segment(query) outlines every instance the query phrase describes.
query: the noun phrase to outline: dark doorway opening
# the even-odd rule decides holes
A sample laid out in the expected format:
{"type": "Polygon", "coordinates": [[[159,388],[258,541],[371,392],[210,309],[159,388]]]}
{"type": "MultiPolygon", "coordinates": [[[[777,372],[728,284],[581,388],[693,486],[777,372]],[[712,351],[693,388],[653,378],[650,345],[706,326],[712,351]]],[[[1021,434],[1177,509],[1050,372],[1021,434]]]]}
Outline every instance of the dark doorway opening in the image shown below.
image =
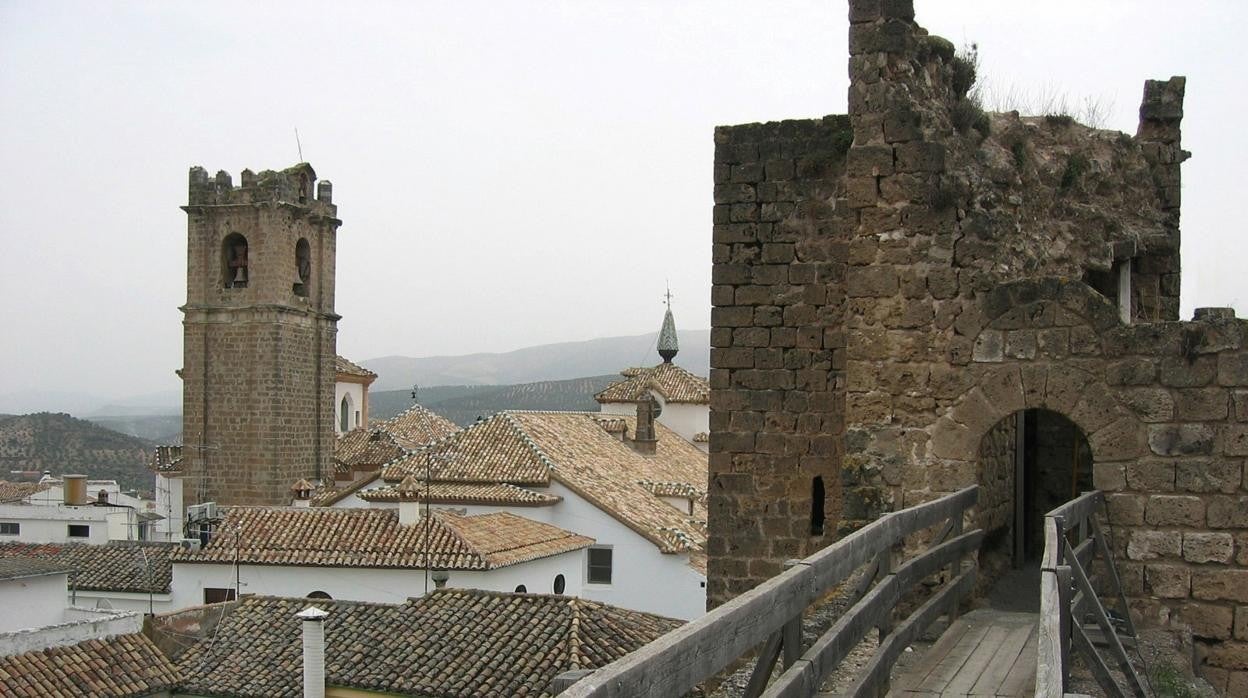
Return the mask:
{"type": "Polygon", "coordinates": [[[998,582],[1008,582],[1005,597],[1025,597],[1030,604],[1032,582],[1036,589],[1035,600],[1038,604],[1039,561],[1044,551],[1043,521],[1046,513],[1081,493],[1092,489],[1092,454],[1086,437],[1077,425],[1059,413],[1041,409],[1030,409],[1017,412],[1001,420],[982,438],[977,470],[980,487],[979,523],[986,535],[980,558],[983,589],[989,588],[998,582]]]}

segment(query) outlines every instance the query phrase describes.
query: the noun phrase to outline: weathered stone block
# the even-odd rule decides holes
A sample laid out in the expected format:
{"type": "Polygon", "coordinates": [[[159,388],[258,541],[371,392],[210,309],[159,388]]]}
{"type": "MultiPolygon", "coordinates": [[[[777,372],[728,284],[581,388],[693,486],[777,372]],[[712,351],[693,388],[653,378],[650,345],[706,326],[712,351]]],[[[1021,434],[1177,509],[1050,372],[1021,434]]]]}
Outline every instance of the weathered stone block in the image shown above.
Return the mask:
{"type": "Polygon", "coordinates": [[[1193,634],[1198,637],[1221,640],[1230,638],[1234,621],[1234,610],[1229,607],[1207,603],[1189,602],[1180,605],[1178,609],[1177,620],[1190,627],[1193,634]]]}
{"type": "Polygon", "coordinates": [[[1179,421],[1216,421],[1225,420],[1229,413],[1229,396],[1225,390],[1217,388],[1207,388],[1205,389],[1179,389],[1174,392],[1175,419],[1179,421]]]}
{"type": "Polygon", "coordinates": [[[1157,565],[1146,565],[1145,576],[1146,589],[1159,598],[1188,598],[1192,590],[1191,574],[1187,568],[1173,565],[1157,565]]]}
{"type": "Polygon", "coordinates": [[[1140,495],[1109,493],[1106,498],[1108,521],[1111,526],[1142,526],[1144,522],[1144,511],[1147,497],[1140,495]]]}
{"type": "Polygon", "coordinates": [[[1248,606],[1237,606],[1234,610],[1234,623],[1233,634],[1236,639],[1244,640],[1248,640],[1248,606]]]}
{"type": "Polygon", "coordinates": [[[972,353],[972,357],[975,362],[1000,362],[1004,360],[1005,352],[1005,335],[1002,331],[989,329],[981,332],[974,342],[972,353]]]}
{"type": "Polygon", "coordinates": [[[846,174],[851,177],[870,176],[875,177],[891,175],[894,173],[894,161],[893,148],[888,146],[858,146],[850,149],[846,158],[846,174]]]}
{"type": "Polygon", "coordinates": [[[919,141],[898,143],[895,147],[896,169],[898,173],[939,172],[944,171],[946,149],[942,143],[919,141]]]}
{"type": "Polygon", "coordinates": [[[1106,380],[1108,384],[1133,386],[1142,385],[1152,385],[1156,379],[1157,369],[1154,359],[1148,358],[1131,357],[1114,361],[1108,364],[1106,371],[1106,380]]]}
{"type": "Polygon", "coordinates": [[[1202,527],[1205,523],[1205,506],[1203,501],[1200,497],[1179,495],[1157,495],[1150,497],[1146,505],[1145,519],[1148,524],[1155,526],[1179,526],[1202,527]]]}
{"type": "Polygon", "coordinates": [[[1101,353],[1100,340],[1093,329],[1081,325],[1077,325],[1070,328],[1070,352],[1074,355],[1097,355],[1101,353]]]}
{"type": "Polygon", "coordinates": [[[1217,368],[1217,362],[1214,356],[1205,355],[1192,357],[1182,356],[1169,356],[1162,359],[1160,370],[1160,380],[1163,385],[1174,387],[1199,387],[1207,385],[1213,382],[1217,368]]]}
{"type": "Polygon", "coordinates": [[[1023,394],[1021,375],[1018,366],[1009,365],[993,369],[981,380],[980,387],[988,401],[1001,415],[1009,414],[1025,407],[1025,402],[1023,394]]]}
{"type": "Polygon", "coordinates": [[[1215,434],[1212,426],[1201,424],[1168,424],[1166,425],[1149,425],[1148,430],[1148,440],[1151,450],[1158,455],[1178,456],[1187,455],[1211,455],[1214,449],[1215,434]]]}
{"type": "Polygon", "coordinates": [[[1221,452],[1228,456],[1248,456],[1248,424],[1225,424],[1220,427],[1221,452]]]}
{"type": "Polygon", "coordinates": [[[847,270],[847,286],[848,294],[852,297],[887,297],[897,295],[899,288],[899,279],[897,273],[892,267],[884,266],[866,266],[864,267],[852,267],[847,270]]]}
{"type": "Polygon", "coordinates": [[[1119,461],[1137,458],[1145,453],[1147,449],[1144,436],[1139,423],[1132,418],[1124,417],[1095,431],[1087,438],[1096,459],[1103,461],[1119,461]]]}
{"type": "MultiPolygon", "coordinates": [[[[1241,672],[1248,669],[1248,643],[1232,641],[1223,641],[1218,643],[1210,645],[1205,658],[1205,663],[1210,666],[1241,672]]],[[[1228,696],[1233,694],[1227,692],[1228,696]]]]}
{"type": "Polygon", "coordinates": [[[1038,346],[1035,332],[1031,330],[1017,330],[1006,333],[1005,355],[1017,359],[1033,359],[1036,355],[1038,346]]]}
{"type": "Polygon", "coordinates": [[[1170,421],[1174,418],[1175,404],[1170,391],[1160,388],[1131,388],[1120,391],[1119,395],[1124,405],[1143,422],[1161,422],[1170,421]]]}
{"type": "Polygon", "coordinates": [[[1209,528],[1218,529],[1248,528],[1248,497],[1213,496],[1209,498],[1207,508],[1207,520],[1209,528]]]}
{"type": "Polygon", "coordinates": [[[1225,533],[1195,532],[1185,532],[1183,536],[1183,558],[1189,562],[1198,563],[1212,562],[1225,564],[1230,562],[1234,552],[1232,535],[1225,533]]]}
{"type": "Polygon", "coordinates": [[[1175,465],[1173,460],[1144,460],[1130,463],[1126,465],[1126,481],[1129,489],[1150,492],[1169,492],[1175,490],[1175,465]]]}
{"type": "Polygon", "coordinates": [[[1163,557],[1170,557],[1177,558],[1181,555],[1183,546],[1183,533],[1176,531],[1133,530],[1128,541],[1126,553],[1128,558],[1134,560],[1151,560],[1163,557]]]}
{"type": "Polygon", "coordinates": [[[1175,486],[1179,491],[1200,493],[1219,492],[1230,494],[1238,490],[1241,484],[1242,465],[1237,461],[1214,459],[1185,459],[1176,461],[1176,477],[1175,486]]]}
{"type": "Polygon", "coordinates": [[[1225,386],[1248,386],[1248,352],[1228,353],[1219,354],[1217,368],[1218,384],[1225,386]]]}
{"type": "Polygon", "coordinates": [[[1126,488],[1125,473],[1125,467],[1122,463],[1104,462],[1095,462],[1093,469],[1093,486],[1097,489],[1108,492],[1115,492],[1126,488]]]}

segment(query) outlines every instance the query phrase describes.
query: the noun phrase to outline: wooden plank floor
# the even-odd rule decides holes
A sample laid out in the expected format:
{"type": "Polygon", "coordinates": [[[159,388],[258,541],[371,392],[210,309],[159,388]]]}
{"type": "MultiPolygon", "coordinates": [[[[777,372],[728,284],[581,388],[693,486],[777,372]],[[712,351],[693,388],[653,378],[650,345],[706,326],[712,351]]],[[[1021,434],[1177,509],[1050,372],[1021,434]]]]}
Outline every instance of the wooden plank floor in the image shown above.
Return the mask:
{"type": "Polygon", "coordinates": [[[1035,614],[999,611],[991,609],[977,609],[958,619],[926,653],[920,661],[895,682],[889,695],[898,698],[916,698],[935,696],[1021,697],[1034,695],[1037,643],[1037,618],[1035,614]]]}

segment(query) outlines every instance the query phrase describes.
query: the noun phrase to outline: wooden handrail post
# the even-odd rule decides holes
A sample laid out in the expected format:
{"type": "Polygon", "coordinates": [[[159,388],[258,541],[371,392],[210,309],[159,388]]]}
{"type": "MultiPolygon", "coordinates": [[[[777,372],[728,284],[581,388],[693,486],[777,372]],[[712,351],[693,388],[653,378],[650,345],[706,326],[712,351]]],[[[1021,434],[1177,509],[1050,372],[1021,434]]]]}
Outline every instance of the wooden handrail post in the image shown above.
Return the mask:
{"type": "Polygon", "coordinates": [[[1061,565],[1055,570],[1058,583],[1060,643],[1061,679],[1061,687],[1063,692],[1068,691],[1070,680],[1070,656],[1072,625],[1073,621],[1071,605],[1072,597],[1072,583],[1071,568],[1067,565],[1061,565]]]}

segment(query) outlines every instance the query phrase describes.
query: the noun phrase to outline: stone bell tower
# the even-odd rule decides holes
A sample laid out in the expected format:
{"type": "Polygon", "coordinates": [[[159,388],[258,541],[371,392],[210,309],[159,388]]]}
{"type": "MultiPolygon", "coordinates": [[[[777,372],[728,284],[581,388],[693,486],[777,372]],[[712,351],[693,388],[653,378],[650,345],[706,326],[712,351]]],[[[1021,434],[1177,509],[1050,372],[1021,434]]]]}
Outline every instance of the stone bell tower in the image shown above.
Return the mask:
{"type": "Polygon", "coordinates": [[[334,397],[337,316],[334,312],[336,230],[339,226],[330,181],[317,182],[313,167],[303,163],[279,172],[243,170],[237,188],[224,171],[211,178],[202,167],[192,167],[189,174],[188,223],[187,299],[184,307],[183,422],[186,503],[211,502],[239,505],[287,504],[290,484],[301,478],[316,479],[331,474],[334,438],[332,402],[334,397]]]}

